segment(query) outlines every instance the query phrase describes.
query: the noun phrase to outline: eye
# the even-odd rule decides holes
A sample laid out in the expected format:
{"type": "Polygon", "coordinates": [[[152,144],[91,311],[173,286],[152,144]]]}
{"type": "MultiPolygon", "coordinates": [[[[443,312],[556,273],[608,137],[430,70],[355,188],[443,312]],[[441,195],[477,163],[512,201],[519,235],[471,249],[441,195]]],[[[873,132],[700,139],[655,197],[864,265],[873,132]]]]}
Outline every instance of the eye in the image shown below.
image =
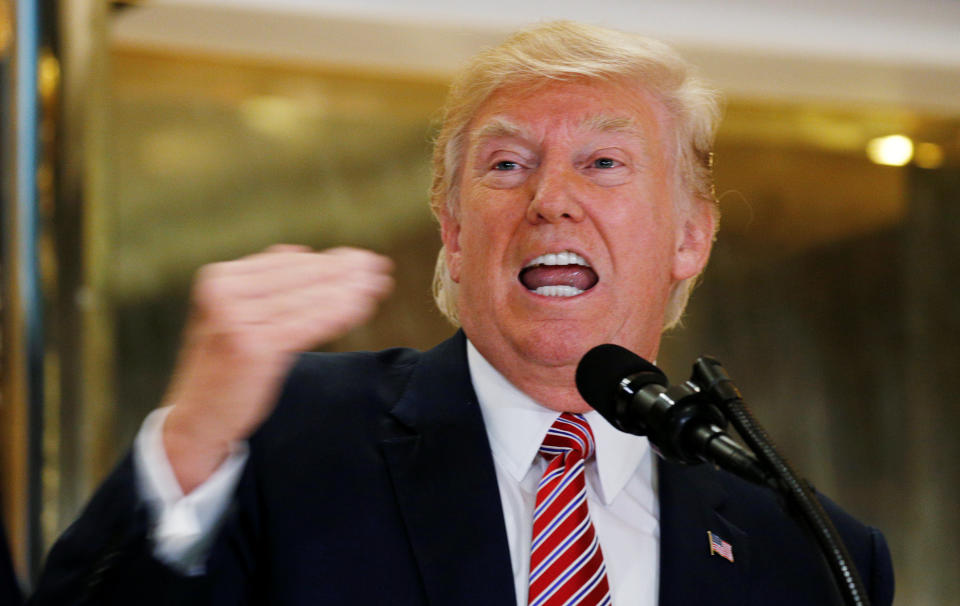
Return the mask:
{"type": "Polygon", "coordinates": [[[497,171],[510,171],[519,168],[519,164],[515,162],[507,160],[503,160],[495,163],[492,168],[497,171]]]}
{"type": "Polygon", "coordinates": [[[606,157],[602,157],[594,160],[592,164],[593,168],[604,169],[616,168],[619,164],[616,160],[606,157]]]}
{"type": "Polygon", "coordinates": [[[587,176],[597,185],[605,187],[613,187],[623,185],[633,177],[635,169],[635,162],[633,156],[618,149],[598,149],[584,159],[582,171],[587,176]]]}

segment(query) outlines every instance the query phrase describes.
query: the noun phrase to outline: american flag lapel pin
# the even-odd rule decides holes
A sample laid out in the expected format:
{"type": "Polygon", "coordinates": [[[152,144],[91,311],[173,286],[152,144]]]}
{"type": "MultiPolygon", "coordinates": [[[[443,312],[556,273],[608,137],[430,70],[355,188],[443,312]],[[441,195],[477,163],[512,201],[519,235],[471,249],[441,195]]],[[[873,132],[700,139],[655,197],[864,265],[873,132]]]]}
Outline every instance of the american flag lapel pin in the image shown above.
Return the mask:
{"type": "Polygon", "coordinates": [[[733,563],[734,559],[733,550],[731,544],[722,539],[721,537],[708,530],[708,536],[711,555],[718,555],[733,563]]]}

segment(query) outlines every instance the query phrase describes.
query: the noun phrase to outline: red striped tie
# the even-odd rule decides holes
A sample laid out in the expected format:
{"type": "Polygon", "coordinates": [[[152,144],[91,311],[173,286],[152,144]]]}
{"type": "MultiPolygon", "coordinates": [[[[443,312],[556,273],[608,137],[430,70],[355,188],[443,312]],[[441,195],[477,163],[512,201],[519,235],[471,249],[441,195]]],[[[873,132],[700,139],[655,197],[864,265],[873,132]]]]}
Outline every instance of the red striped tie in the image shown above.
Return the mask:
{"type": "Polygon", "coordinates": [[[549,462],[538,487],[533,522],[528,605],[533,606],[559,606],[563,605],[610,606],[610,594],[602,552],[588,511],[584,473],[585,461],[593,455],[595,449],[593,436],[588,424],[581,414],[562,413],[547,432],[540,451],[549,462]]]}

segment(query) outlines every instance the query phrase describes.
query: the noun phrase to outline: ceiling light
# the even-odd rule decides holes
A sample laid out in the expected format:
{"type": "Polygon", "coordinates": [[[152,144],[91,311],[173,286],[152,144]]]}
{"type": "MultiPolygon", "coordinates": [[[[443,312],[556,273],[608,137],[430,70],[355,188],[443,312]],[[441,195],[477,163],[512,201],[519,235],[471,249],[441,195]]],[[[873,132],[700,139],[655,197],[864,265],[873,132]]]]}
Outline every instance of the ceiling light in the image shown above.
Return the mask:
{"type": "Polygon", "coordinates": [[[241,120],[251,129],[262,134],[281,139],[285,139],[296,135],[303,126],[303,111],[296,100],[282,96],[264,95],[246,99],[240,104],[239,109],[241,120]]]}
{"type": "Polygon", "coordinates": [[[903,166],[910,162],[914,153],[914,147],[911,139],[903,135],[891,135],[883,137],[874,138],[867,143],[866,152],[870,160],[878,164],[892,166],[903,166]]]}
{"type": "Polygon", "coordinates": [[[934,169],[938,168],[943,164],[944,154],[942,147],[934,143],[925,142],[917,144],[914,158],[914,162],[918,167],[926,169],[934,169]]]}

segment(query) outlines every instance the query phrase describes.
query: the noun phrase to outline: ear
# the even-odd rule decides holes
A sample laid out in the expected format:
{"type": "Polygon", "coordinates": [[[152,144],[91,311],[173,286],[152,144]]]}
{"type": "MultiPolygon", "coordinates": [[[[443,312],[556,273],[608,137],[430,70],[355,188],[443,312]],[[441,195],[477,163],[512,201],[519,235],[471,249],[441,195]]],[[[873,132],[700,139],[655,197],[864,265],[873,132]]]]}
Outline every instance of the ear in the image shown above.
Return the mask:
{"type": "Polygon", "coordinates": [[[445,261],[450,275],[453,281],[459,283],[462,264],[460,239],[460,223],[450,212],[446,207],[439,214],[439,219],[441,226],[441,236],[444,247],[446,257],[445,261]]]}
{"type": "Polygon", "coordinates": [[[694,199],[689,202],[690,206],[685,218],[677,228],[677,238],[673,270],[673,278],[678,282],[695,276],[702,272],[706,265],[709,258],[715,232],[716,222],[716,216],[712,207],[712,202],[698,199],[694,199]]]}

